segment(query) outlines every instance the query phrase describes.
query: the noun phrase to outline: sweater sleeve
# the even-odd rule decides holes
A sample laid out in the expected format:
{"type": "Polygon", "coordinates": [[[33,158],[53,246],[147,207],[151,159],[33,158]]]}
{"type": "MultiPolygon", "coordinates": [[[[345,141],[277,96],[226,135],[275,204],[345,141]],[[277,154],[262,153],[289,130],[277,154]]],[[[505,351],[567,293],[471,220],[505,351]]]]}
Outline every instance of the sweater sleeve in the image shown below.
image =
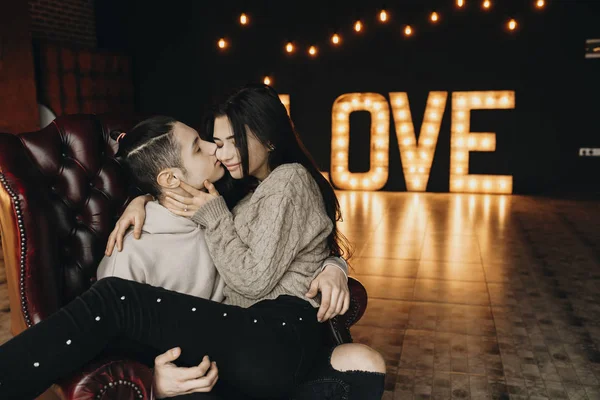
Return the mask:
{"type": "Polygon", "coordinates": [[[338,268],[345,274],[347,280],[348,276],[348,265],[344,258],[341,257],[331,256],[324,260],[324,261],[320,270],[318,270],[318,273],[322,272],[328,265],[332,265],[338,268]]]}
{"type": "Polygon", "coordinates": [[[246,244],[241,240],[236,230],[232,214],[228,209],[222,196],[210,201],[197,211],[192,220],[206,228],[205,237],[216,267],[229,287],[235,291],[251,299],[261,298],[273,290],[286,272],[301,249],[300,242],[303,235],[306,210],[295,206],[289,197],[281,194],[272,194],[257,201],[255,216],[252,223],[252,238],[246,244]]]}

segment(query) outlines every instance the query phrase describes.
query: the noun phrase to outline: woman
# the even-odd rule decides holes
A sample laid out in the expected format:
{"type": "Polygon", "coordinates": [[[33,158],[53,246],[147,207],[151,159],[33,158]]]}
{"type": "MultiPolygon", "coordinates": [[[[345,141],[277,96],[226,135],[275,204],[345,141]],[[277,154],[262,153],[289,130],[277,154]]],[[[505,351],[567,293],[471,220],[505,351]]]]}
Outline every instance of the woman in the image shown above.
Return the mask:
{"type": "MultiPolygon", "coordinates": [[[[297,170],[304,174],[303,169],[290,163],[297,163],[306,167],[312,177],[318,184],[325,201],[329,218],[335,221],[339,215],[339,208],[334,190],[320,173],[299,140],[287,113],[276,92],[267,85],[249,85],[230,96],[210,114],[205,123],[205,130],[218,146],[217,157],[227,169],[237,184],[235,188],[242,195],[253,192],[240,203],[242,207],[246,201],[256,200],[257,196],[264,196],[261,186],[266,184],[279,185],[292,185],[296,182],[283,170],[297,170]],[[272,183],[276,178],[280,182],[272,183]]],[[[348,389],[350,398],[363,399],[380,398],[383,392],[383,381],[385,365],[380,355],[365,346],[350,344],[319,352],[326,357],[319,360],[313,373],[314,379],[318,379],[322,386],[332,388],[337,385],[348,389]],[[352,373],[340,373],[348,370],[359,371],[352,373]]],[[[183,185],[189,191],[187,195],[166,192],[165,206],[178,215],[189,217],[204,225],[201,208],[212,201],[211,195],[183,185]]],[[[218,232],[221,222],[212,226],[207,225],[207,240],[211,254],[218,264],[225,256],[221,241],[230,239],[218,232]]],[[[332,234],[327,238],[331,241],[332,255],[349,255],[342,236],[334,225],[332,234]]],[[[140,226],[145,217],[143,207],[132,202],[127,220],[136,220],[140,226]]],[[[122,235],[111,235],[108,248],[112,252],[112,246],[122,235]]],[[[304,388],[305,392],[315,396],[316,386],[312,384],[304,388]]],[[[130,223],[126,223],[114,232],[128,227],[130,223]]],[[[206,185],[209,193],[215,188],[211,185],[206,185]]],[[[271,207],[277,211],[277,204],[271,207]]]]}
{"type": "Polygon", "coordinates": [[[339,251],[340,247],[334,228],[335,218],[324,203],[324,191],[310,173],[310,167],[290,163],[256,177],[266,179],[231,212],[212,186],[194,218],[207,228],[206,238],[210,249],[224,258],[216,264],[227,285],[224,291],[227,297],[223,304],[117,278],[106,278],[99,281],[81,296],[52,316],[20,334],[0,347],[0,398],[34,398],[58,378],[71,374],[94,357],[116,338],[128,338],[162,351],[179,345],[182,349],[183,364],[196,365],[205,354],[218,361],[221,379],[251,396],[261,398],[289,397],[296,384],[305,379],[315,359],[321,343],[321,331],[316,316],[317,301],[304,299],[309,283],[324,258],[339,251]],[[236,268],[225,263],[227,259],[236,261],[236,268]]]}

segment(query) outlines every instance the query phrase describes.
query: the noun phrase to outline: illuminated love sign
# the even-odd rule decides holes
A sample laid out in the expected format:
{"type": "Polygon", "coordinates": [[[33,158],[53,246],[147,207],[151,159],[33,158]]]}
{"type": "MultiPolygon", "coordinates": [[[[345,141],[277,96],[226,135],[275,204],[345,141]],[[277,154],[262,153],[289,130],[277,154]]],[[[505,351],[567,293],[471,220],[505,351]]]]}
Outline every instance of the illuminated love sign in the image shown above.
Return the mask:
{"type": "MultiPolygon", "coordinates": [[[[378,190],[384,187],[388,178],[389,148],[389,104],[385,97],[376,93],[351,93],[339,96],[334,102],[332,112],[331,168],[330,173],[333,182],[339,189],[364,190],[378,190]],[[366,111],[371,114],[370,155],[370,168],[368,172],[360,173],[351,173],[348,168],[349,132],[349,115],[356,111],[366,111]]],[[[468,174],[469,151],[481,151],[494,152],[496,147],[496,135],[492,133],[480,133],[470,132],[470,111],[480,109],[510,109],[515,107],[515,91],[469,91],[471,92],[452,92],[452,101],[450,161],[450,192],[489,193],[512,194],[512,176],[468,174]]],[[[407,93],[403,92],[390,93],[391,109],[396,131],[406,184],[408,191],[425,191],[429,177],[442,120],[449,92],[436,91],[429,93],[419,137],[417,141],[407,93]]],[[[285,104],[289,113],[289,95],[282,95],[285,104]]]]}

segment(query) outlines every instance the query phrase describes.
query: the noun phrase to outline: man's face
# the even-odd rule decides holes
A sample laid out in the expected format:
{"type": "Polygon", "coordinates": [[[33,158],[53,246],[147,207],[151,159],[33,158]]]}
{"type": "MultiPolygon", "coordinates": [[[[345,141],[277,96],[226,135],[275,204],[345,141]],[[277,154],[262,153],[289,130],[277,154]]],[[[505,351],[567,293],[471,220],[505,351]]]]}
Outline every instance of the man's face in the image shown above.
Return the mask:
{"type": "Polygon", "coordinates": [[[202,140],[196,130],[178,121],[174,126],[173,133],[180,147],[182,165],[187,172],[180,179],[197,189],[203,189],[205,180],[212,182],[218,181],[224,174],[224,169],[215,156],[216,148],[216,144],[202,140]]]}

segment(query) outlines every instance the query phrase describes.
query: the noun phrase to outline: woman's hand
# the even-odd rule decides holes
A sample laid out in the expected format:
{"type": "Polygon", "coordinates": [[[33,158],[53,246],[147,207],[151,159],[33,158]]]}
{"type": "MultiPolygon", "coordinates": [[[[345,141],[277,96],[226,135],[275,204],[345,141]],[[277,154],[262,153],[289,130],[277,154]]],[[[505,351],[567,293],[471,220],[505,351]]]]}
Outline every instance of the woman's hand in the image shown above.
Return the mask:
{"type": "Polygon", "coordinates": [[[165,191],[165,196],[164,205],[172,212],[177,215],[190,218],[205,204],[209,201],[220,196],[220,195],[212,183],[207,180],[205,180],[204,185],[208,191],[208,193],[195,188],[182,181],[180,183],[180,188],[182,189],[190,195],[190,197],[183,196],[169,191],[165,191]]]}
{"type": "Polygon", "coordinates": [[[174,348],[156,357],[155,361],[153,381],[153,388],[154,396],[158,399],[184,395],[199,392],[210,392],[218,380],[218,371],[216,363],[205,356],[200,364],[194,367],[178,367],[173,363],[179,356],[182,351],[178,348],[174,348]]]}
{"type": "Polygon", "coordinates": [[[341,269],[334,265],[327,265],[324,269],[311,283],[309,291],[305,296],[309,298],[314,298],[320,290],[321,294],[321,302],[319,310],[317,314],[317,318],[319,322],[326,321],[340,314],[345,314],[349,307],[350,303],[350,293],[347,282],[347,278],[345,274],[341,269]]]}
{"type": "Polygon", "coordinates": [[[132,200],[116,223],[115,227],[109,236],[105,252],[105,256],[110,256],[112,253],[116,244],[118,251],[122,251],[123,245],[123,240],[128,228],[132,225],[134,226],[134,238],[139,239],[141,235],[142,229],[145,219],[145,204],[150,201],[151,201],[152,197],[148,195],[139,196],[132,200]]]}

